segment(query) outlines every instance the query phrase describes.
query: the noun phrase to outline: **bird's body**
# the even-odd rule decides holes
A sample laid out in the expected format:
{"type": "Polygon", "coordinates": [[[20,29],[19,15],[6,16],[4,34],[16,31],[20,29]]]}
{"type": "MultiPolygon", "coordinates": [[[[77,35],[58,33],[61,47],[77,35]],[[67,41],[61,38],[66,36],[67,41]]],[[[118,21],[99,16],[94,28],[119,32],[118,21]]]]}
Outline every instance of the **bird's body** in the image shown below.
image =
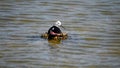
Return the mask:
{"type": "Polygon", "coordinates": [[[48,39],[52,39],[53,38],[59,34],[61,34],[62,33],[60,29],[61,28],[55,27],[57,26],[52,26],[48,31],[48,39]]]}
{"type": "Polygon", "coordinates": [[[62,32],[59,27],[61,26],[61,22],[59,21],[55,22],[55,24],[51,27],[49,28],[48,32],[45,33],[41,35],[41,37],[46,38],[50,40],[51,39],[66,39],[67,38],[67,34],[66,33],[62,33],[62,32]]]}

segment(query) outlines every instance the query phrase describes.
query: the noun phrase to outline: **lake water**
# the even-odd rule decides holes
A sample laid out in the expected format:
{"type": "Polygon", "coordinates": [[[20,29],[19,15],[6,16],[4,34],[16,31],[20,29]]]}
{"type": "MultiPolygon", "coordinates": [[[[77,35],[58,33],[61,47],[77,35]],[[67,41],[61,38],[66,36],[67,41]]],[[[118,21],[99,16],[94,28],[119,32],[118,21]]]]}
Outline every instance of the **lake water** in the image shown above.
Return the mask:
{"type": "Polygon", "coordinates": [[[0,68],[119,68],[120,66],[120,0],[58,0],[60,1],[54,0],[0,0],[0,68]],[[40,35],[48,30],[57,20],[60,20],[66,29],[61,28],[62,31],[68,33],[68,39],[57,42],[53,41],[52,42],[41,38],[40,35]]]}

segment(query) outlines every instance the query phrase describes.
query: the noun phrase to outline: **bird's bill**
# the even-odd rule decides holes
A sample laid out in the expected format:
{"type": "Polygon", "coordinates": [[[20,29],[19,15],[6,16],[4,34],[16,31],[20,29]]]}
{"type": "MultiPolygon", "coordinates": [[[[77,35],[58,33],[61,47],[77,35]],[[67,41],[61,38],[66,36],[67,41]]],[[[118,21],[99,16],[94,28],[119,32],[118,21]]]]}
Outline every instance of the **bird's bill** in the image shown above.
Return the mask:
{"type": "Polygon", "coordinates": [[[61,25],[60,27],[61,27],[65,29],[65,27],[61,25]]]}

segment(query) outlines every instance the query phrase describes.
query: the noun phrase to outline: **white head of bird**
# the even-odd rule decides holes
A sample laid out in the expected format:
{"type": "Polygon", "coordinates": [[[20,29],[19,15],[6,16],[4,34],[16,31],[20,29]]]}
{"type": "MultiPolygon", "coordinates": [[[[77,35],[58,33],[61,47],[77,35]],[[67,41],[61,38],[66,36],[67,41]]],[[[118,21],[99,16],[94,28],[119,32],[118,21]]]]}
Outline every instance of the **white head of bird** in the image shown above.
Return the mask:
{"type": "Polygon", "coordinates": [[[59,27],[60,26],[62,25],[60,21],[56,21],[58,22],[55,22],[55,26],[59,27]]]}

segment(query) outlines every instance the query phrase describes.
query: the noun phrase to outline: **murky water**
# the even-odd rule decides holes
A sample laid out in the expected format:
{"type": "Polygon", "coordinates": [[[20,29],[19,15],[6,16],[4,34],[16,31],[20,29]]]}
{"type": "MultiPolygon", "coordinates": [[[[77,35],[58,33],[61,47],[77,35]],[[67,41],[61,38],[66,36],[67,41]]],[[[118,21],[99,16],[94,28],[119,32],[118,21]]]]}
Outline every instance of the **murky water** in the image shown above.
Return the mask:
{"type": "Polygon", "coordinates": [[[60,1],[54,0],[1,0],[0,3],[0,68],[53,68],[119,68],[120,66],[120,0],[58,0],[60,1]],[[55,41],[51,42],[45,39],[40,38],[40,34],[41,34],[47,31],[52,24],[58,20],[60,20],[66,29],[62,29],[63,31],[68,33],[69,37],[67,40],[60,41],[56,43],[55,41]]]}

